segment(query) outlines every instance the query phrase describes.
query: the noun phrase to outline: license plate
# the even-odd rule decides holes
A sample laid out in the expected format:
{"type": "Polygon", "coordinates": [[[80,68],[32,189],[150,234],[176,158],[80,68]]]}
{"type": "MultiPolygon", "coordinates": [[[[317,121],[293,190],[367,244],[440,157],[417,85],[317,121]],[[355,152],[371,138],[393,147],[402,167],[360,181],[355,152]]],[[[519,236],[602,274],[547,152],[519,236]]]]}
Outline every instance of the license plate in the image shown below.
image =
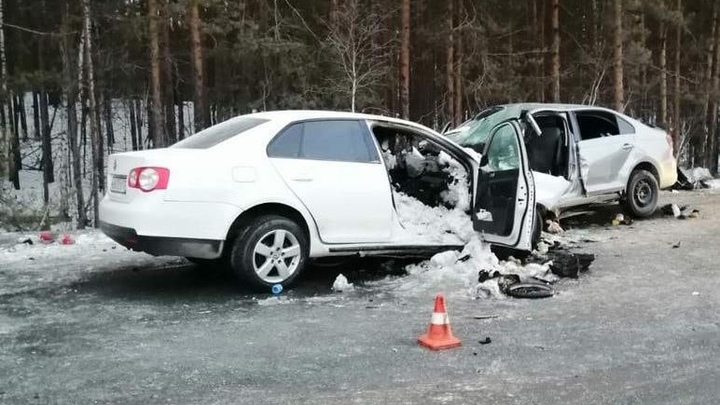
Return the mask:
{"type": "Polygon", "coordinates": [[[125,194],[126,192],[126,188],[127,176],[121,176],[115,175],[111,178],[110,191],[114,193],[125,194]]]}

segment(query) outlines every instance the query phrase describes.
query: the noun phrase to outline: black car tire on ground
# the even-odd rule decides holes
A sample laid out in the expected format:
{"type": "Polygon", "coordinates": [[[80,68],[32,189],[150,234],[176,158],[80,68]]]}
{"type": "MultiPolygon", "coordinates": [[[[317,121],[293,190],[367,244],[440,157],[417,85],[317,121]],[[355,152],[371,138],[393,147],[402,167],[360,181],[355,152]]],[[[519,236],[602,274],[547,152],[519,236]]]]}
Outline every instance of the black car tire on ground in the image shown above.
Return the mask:
{"type": "Polygon", "coordinates": [[[658,182],[653,174],[645,170],[638,169],[632,172],[629,179],[624,202],[627,209],[633,216],[643,218],[651,216],[655,211],[658,199],[659,189],[658,182]]]}
{"type": "Polygon", "coordinates": [[[308,260],[309,243],[304,230],[295,222],[285,217],[276,215],[266,215],[251,220],[233,243],[230,255],[230,265],[234,273],[256,290],[269,292],[272,286],[276,284],[281,284],[285,287],[292,285],[304,268],[308,260]],[[283,267],[286,271],[282,272],[283,267]]]}

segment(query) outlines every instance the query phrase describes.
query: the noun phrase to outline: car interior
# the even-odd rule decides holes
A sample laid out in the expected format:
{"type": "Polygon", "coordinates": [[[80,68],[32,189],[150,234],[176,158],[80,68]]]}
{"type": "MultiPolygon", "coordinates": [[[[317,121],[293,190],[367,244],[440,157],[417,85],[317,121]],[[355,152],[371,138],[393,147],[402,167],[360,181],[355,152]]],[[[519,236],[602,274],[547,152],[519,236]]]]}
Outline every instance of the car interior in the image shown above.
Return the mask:
{"type": "Polygon", "coordinates": [[[379,145],[387,168],[390,181],[394,191],[403,193],[418,200],[424,204],[431,207],[444,206],[450,209],[454,208],[453,204],[442,199],[442,195],[456,179],[451,175],[448,169],[448,163],[440,161],[440,154],[443,149],[438,145],[412,131],[390,126],[375,125],[372,130],[379,145]]]}
{"type": "Polygon", "coordinates": [[[528,127],[525,132],[531,134],[525,137],[526,148],[529,163],[531,170],[556,176],[568,178],[569,139],[570,139],[565,119],[561,116],[556,114],[546,114],[544,115],[534,115],[535,119],[541,130],[541,135],[535,134],[532,129],[528,127]]]}

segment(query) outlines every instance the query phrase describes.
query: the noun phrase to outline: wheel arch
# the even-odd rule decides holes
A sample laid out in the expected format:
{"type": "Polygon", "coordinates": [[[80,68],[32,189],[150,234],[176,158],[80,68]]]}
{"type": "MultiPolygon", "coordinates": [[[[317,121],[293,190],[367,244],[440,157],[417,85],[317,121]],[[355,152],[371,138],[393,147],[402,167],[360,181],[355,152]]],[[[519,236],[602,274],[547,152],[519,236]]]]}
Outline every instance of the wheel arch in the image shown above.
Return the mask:
{"type": "MultiPolygon", "coordinates": [[[[634,166],[630,173],[630,176],[627,178],[629,183],[632,173],[638,170],[645,170],[653,174],[659,185],[660,179],[659,172],[656,166],[652,163],[647,161],[643,161],[634,166]]],[[[627,184],[626,187],[627,189],[627,184]]]]}
{"type": "Polygon", "coordinates": [[[229,228],[226,235],[226,246],[231,245],[233,240],[238,236],[243,227],[249,223],[253,219],[265,215],[279,215],[292,220],[298,224],[303,230],[309,242],[312,243],[312,239],[313,235],[307,220],[305,216],[297,209],[287,204],[275,202],[266,202],[254,206],[244,211],[238,215],[229,228]]]}

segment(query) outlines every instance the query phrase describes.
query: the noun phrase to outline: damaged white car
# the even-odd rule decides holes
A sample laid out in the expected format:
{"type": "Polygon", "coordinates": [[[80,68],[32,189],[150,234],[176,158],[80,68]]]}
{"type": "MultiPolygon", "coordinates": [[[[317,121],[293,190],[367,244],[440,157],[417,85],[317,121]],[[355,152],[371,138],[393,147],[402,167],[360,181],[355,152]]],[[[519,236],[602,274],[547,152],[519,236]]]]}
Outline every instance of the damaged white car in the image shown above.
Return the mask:
{"type": "Polygon", "coordinates": [[[113,239],[131,249],[157,255],[185,256],[194,261],[225,262],[248,283],[264,289],[277,283],[291,284],[311,260],[331,256],[365,255],[422,256],[449,249],[458,249],[478,235],[491,244],[526,250],[531,248],[535,215],[535,194],[519,120],[513,119],[496,124],[485,139],[486,153],[482,158],[423,125],[387,117],[322,111],[278,111],[239,116],[200,132],[168,148],[115,154],[108,159],[108,190],[100,205],[101,230],[113,239]]]}
{"type": "Polygon", "coordinates": [[[628,212],[638,217],[649,217],[656,209],[659,189],[670,187],[677,181],[677,169],[671,137],[663,130],[646,125],[630,117],[605,108],[581,105],[547,104],[511,104],[491,107],[455,129],[445,132],[447,137],[461,145],[481,152],[488,150],[487,144],[496,125],[507,120],[519,120],[523,122],[524,136],[529,162],[536,184],[536,199],[539,216],[550,213],[557,217],[563,211],[592,204],[622,201],[628,212]]]}

